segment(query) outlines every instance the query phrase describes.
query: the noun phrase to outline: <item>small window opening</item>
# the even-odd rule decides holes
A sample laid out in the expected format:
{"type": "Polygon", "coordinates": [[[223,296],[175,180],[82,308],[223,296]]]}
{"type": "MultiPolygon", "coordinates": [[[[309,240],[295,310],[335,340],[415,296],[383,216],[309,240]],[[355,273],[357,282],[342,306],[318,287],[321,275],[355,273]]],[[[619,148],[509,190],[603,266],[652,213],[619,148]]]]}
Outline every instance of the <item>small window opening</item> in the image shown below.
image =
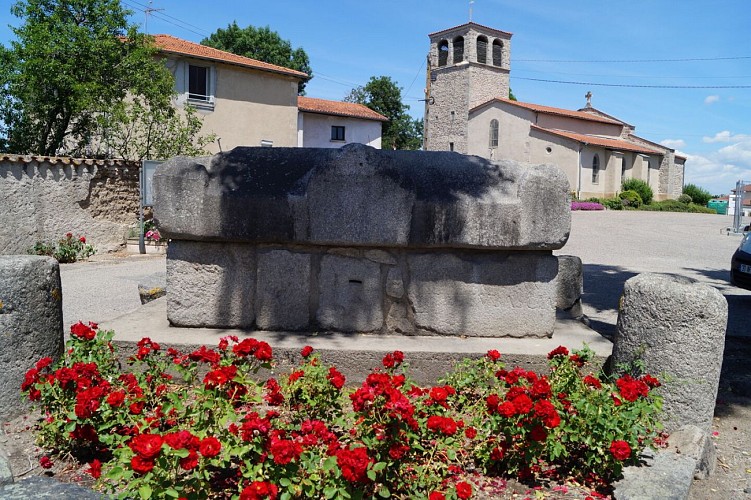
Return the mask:
{"type": "Polygon", "coordinates": [[[448,42],[447,40],[442,40],[438,46],[438,66],[443,66],[447,65],[449,51],[448,42]]]}
{"type": "Polygon", "coordinates": [[[498,148],[499,132],[499,123],[497,119],[490,120],[489,135],[489,148],[498,148]]]}
{"type": "Polygon", "coordinates": [[[188,98],[191,99],[203,101],[209,101],[208,90],[208,68],[199,66],[189,65],[188,86],[188,98]]]}
{"type": "Polygon", "coordinates": [[[453,153],[454,149],[454,144],[455,143],[451,142],[449,144],[449,148],[453,153]]]}
{"type": "Polygon", "coordinates": [[[464,38],[460,36],[453,40],[453,63],[455,64],[464,61],[464,38]]]}
{"type": "Polygon", "coordinates": [[[600,165],[599,155],[595,154],[592,161],[592,183],[596,185],[599,181],[600,165]]]}
{"type": "Polygon", "coordinates": [[[499,40],[494,40],[492,44],[492,61],[494,66],[502,66],[503,60],[503,43],[499,40]]]}
{"type": "Polygon", "coordinates": [[[487,52],[488,40],[485,36],[481,35],[477,37],[477,62],[483,64],[487,62],[487,52]]]}
{"type": "Polygon", "coordinates": [[[345,127],[343,126],[332,126],[331,129],[331,140],[334,141],[345,141],[345,127]]]}

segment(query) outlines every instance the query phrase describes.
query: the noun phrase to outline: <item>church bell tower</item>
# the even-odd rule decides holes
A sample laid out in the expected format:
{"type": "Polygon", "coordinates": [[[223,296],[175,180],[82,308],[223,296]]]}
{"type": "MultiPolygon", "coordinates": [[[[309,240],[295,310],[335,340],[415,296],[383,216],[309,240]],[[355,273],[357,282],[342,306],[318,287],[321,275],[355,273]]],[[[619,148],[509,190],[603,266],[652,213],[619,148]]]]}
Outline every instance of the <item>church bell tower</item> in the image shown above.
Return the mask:
{"type": "Polygon", "coordinates": [[[469,112],[473,107],[497,97],[509,98],[509,85],[511,38],[512,34],[470,22],[463,25],[430,34],[430,52],[428,56],[428,73],[426,87],[424,124],[425,128],[424,149],[429,150],[467,152],[468,147],[467,132],[469,112]]]}

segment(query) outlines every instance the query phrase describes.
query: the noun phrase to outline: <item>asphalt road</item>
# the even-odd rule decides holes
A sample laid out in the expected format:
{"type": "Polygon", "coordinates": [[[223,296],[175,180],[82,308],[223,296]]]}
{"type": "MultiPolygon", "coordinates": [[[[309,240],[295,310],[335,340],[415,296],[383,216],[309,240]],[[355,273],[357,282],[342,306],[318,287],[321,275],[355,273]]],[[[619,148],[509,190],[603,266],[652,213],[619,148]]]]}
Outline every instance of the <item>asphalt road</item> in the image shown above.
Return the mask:
{"type": "MultiPolygon", "coordinates": [[[[584,264],[584,312],[591,320],[591,327],[607,336],[614,332],[617,318],[617,304],[626,280],[642,272],[672,273],[689,276],[718,288],[727,298],[729,305],[728,337],[751,337],[751,292],[733,287],[729,282],[730,258],[741,240],[739,235],[728,235],[722,230],[733,223],[729,216],[697,214],[623,211],[572,212],[572,226],[569,242],[555,254],[579,255],[584,264]]],[[[165,276],[165,256],[114,254],[97,255],[91,261],[61,265],[64,318],[66,326],[79,320],[100,322],[112,319],[140,307],[137,284],[165,276]]]]}

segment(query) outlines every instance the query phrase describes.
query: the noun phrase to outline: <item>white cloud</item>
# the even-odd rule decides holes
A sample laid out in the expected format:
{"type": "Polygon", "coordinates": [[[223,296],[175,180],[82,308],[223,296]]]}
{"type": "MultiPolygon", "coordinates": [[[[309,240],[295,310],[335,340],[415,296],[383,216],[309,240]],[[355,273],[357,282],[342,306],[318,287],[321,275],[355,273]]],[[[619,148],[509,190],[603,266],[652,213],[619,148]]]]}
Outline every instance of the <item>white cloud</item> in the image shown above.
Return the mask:
{"type": "Polygon", "coordinates": [[[704,103],[708,105],[710,105],[720,100],[720,97],[717,95],[709,95],[704,99],[704,103]]]}
{"type": "Polygon", "coordinates": [[[744,142],[750,140],[751,136],[743,134],[732,135],[730,131],[725,130],[717,133],[712,137],[705,136],[701,139],[704,143],[733,142],[744,142]]]}
{"type": "Polygon", "coordinates": [[[666,139],[660,142],[660,144],[664,146],[672,149],[676,149],[685,147],[686,145],[685,141],[681,139],[666,139]]]}

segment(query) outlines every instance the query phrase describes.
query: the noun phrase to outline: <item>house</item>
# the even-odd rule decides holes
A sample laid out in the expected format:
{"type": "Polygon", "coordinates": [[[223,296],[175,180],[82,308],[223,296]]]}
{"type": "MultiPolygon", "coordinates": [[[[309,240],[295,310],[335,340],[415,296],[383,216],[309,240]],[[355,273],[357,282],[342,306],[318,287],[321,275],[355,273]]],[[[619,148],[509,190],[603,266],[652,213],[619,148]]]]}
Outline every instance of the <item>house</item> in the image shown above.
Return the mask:
{"type": "Polygon", "coordinates": [[[656,200],[677,198],[682,193],[685,158],[675,154],[674,150],[636,136],[634,126],[598,110],[591,105],[591,93],[587,94],[587,105],[577,111],[509,100],[511,34],[471,22],[466,24],[430,34],[429,75],[426,91],[425,134],[425,149],[455,151],[491,159],[507,158],[526,163],[550,163],[558,165],[567,175],[572,192],[581,199],[592,197],[613,197],[620,191],[623,180],[630,178],[643,179],[652,187],[656,200]]]}
{"type": "Polygon", "coordinates": [[[216,134],[217,140],[206,148],[212,153],[240,146],[307,147],[338,147],[355,142],[381,148],[381,124],[388,119],[363,105],[303,97],[298,97],[298,83],[308,78],[305,73],[256,60],[184,40],[168,35],[154,35],[155,43],[168,68],[174,76],[177,95],[176,104],[179,108],[188,103],[195,108],[203,120],[202,134],[216,134]]]}
{"type": "Polygon", "coordinates": [[[381,149],[382,123],[389,120],[386,117],[361,104],[335,101],[299,96],[298,101],[298,146],[305,147],[338,148],[349,143],[359,143],[381,149]]]}
{"type": "Polygon", "coordinates": [[[297,105],[298,83],[309,77],[305,73],[252,59],[184,40],[168,35],[154,35],[155,43],[175,79],[178,106],[189,104],[195,107],[203,120],[202,134],[217,134],[217,141],[207,146],[208,151],[214,153],[240,146],[277,146],[296,147],[298,142],[298,112],[297,105]]]}

